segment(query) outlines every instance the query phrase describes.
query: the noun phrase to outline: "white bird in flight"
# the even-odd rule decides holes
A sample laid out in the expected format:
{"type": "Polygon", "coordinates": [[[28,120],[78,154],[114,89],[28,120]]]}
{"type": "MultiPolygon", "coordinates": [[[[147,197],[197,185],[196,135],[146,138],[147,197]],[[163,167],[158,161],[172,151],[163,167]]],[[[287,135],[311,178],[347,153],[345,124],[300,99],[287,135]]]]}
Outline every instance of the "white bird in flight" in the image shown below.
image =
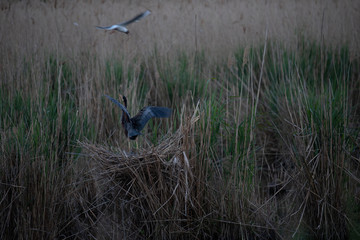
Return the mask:
{"type": "Polygon", "coordinates": [[[129,33],[129,30],[125,27],[128,25],[134,22],[136,22],[145,17],[149,15],[151,12],[147,10],[147,11],[144,12],[136,16],[132,19],[125,22],[124,22],[110,26],[105,27],[97,26],[95,27],[99,29],[110,30],[114,31],[116,30],[120,32],[123,32],[127,34],[129,33]]]}

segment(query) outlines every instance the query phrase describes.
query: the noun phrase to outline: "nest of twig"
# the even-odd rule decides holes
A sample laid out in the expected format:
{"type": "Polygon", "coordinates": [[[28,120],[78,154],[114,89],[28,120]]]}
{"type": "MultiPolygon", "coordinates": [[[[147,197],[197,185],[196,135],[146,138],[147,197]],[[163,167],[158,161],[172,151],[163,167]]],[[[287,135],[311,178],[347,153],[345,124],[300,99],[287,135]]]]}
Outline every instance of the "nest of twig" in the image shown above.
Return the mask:
{"type": "Polygon", "coordinates": [[[156,146],[136,150],[129,153],[121,149],[102,146],[84,142],[80,144],[93,161],[97,183],[105,201],[112,202],[118,212],[118,225],[128,222],[122,231],[137,231],[145,236],[154,235],[158,237],[167,237],[171,231],[188,231],[183,219],[194,219],[197,206],[195,196],[193,196],[196,178],[193,171],[194,167],[188,156],[193,141],[190,136],[198,117],[197,109],[192,117],[185,118],[176,132],[167,136],[156,146]],[[165,227],[159,231],[160,225],[165,227]]]}

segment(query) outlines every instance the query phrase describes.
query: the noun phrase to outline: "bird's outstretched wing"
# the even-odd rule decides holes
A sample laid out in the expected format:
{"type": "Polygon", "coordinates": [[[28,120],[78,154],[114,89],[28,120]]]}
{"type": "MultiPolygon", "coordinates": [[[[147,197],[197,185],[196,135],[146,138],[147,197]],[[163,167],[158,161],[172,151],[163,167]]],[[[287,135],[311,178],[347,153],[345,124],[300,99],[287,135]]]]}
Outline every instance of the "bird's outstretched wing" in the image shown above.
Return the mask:
{"type": "Polygon", "coordinates": [[[136,16],[132,19],[125,22],[120,23],[119,25],[125,26],[137,21],[138,21],[143,18],[149,15],[151,12],[147,10],[147,11],[136,16]]]}
{"type": "Polygon", "coordinates": [[[117,28],[117,25],[114,25],[105,27],[100,26],[96,26],[96,28],[100,29],[109,30],[113,30],[117,28]]]}
{"type": "Polygon", "coordinates": [[[127,114],[127,115],[130,120],[130,115],[125,106],[124,106],[115,99],[107,95],[103,95],[109,99],[123,110],[123,112],[127,114]]]}
{"type": "Polygon", "coordinates": [[[144,108],[138,113],[138,114],[131,119],[137,130],[140,131],[144,128],[146,124],[150,119],[154,117],[161,118],[166,118],[171,116],[172,110],[169,108],[163,107],[159,107],[149,106],[144,108]]]}

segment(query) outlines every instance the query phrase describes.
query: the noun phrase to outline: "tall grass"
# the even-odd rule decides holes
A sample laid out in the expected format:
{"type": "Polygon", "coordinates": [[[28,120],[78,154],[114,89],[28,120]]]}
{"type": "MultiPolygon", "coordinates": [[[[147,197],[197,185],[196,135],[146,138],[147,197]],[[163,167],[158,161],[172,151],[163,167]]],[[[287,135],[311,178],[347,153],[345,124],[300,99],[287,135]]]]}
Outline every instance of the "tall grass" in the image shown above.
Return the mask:
{"type": "Polygon", "coordinates": [[[0,239],[103,238],[163,238],[284,239],[291,237],[325,239],[344,239],[350,236],[359,236],[359,220],[353,212],[358,214],[359,158],[359,60],[351,58],[347,48],[335,49],[304,43],[291,50],[273,43],[266,47],[241,48],[230,55],[228,60],[209,61],[205,52],[180,53],[175,57],[159,55],[156,50],[148,56],[129,59],[118,57],[101,58],[91,51],[71,58],[58,52],[19,56],[15,52],[3,51],[0,93],[1,158],[0,169],[0,239]],[[102,95],[117,96],[122,93],[128,97],[129,111],[134,114],[145,105],[159,105],[173,108],[173,116],[167,120],[152,120],[143,131],[144,135],[132,143],[124,135],[120,125],[120,110],[102,95]],[[171,143],[177,158],[188,162],[189,166],[175,169],[179,177],[176,181],[167,173],[172,154],[163,157],[160,148],[165,143],[171,143]],[[136,165],[124,166],[114,160],[128,159],[120,151],[136,154],[149,152],[136,165]],[[99,161],[116,167],[128,174],[128,179],[112,175],[99,161]],[[160,160],[147,169],[141,164],[154,159],[160,160]],[[187,172],[189,177],[189,185],[182,185],[187,172]],[[188,190],[191,197],[188,203],[183,199],[188,190]],[[168,139],[181,139],[174,143],[168,139]]]}
{"type": "Polygon", "coordinates": [[[312,46],[299,49],[299,57],[293,54],[281,53],[284,57],[275,61],[269,61],[272,67],[269,72],[269,78],[271,85],[265,95],[269,103],[264,105],[268,118],[266,123],[279,138],[276,143],[281,151],[285,151],[287,156],[281,162],[290,178],[286,184],[297,184],[298,211],[302,212],[301,218],[308,227],[309,234],[314,236],[318,239],[344,239],[349,237],[348,227],[349,219],[346,213],[346,203],[348,198],[352,198],[349,189],[352,175],[345,174],[352,164],[351,156],[357,152],[359,128],[348,127],[349,125],[358,126],[357,119],[353,123],[354,110],[359,107],[352,105],[352,98],[351,93],[359,73],[354,72],[354,63],[349,62],[349,54],[346,48],[335,50],[324,50],[316,46],[312,46]]]}

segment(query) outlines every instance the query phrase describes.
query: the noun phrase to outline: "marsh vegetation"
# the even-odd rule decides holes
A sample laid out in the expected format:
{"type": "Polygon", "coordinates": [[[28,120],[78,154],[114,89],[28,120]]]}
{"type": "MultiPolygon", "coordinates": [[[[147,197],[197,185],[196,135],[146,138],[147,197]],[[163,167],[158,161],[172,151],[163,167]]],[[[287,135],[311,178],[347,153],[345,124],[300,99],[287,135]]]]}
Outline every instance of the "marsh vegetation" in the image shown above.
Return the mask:
{"type": "MultiPolygon", "coordinates": [[[[343,239],[360,237],[360,158],[359,115],[360,63],[356,45],[349,39],[331,44],[322,38],[309,40],[300,31],[292,44],[271,36],[275,33],[261,29],[263,35],[249,44],[236,44],[236,38],[230,38],[231,44],[222,43],[215,48],[211,31],[200,25],[208,19],[193,18],[195,35],[183,41],[185,48],[180,43],[171,45],[161,31],[153,33],[149,30],[151,14],[143,25],[134,26],[133,35],[108,35],[84,24],[81,17],[90,18],[84,7],[91,11],[106,8],[85,1],[74,4],[57,1],[35,1],[32,6],[21,1],[2,5],[1,18],[5,22],[30,20],[32,26],[19,33],[19,23],[14,23],[13,30],[6,34],[5,24],[1,25],[0,69],[0,239],[189,239],[343,239]],[[120,122],[122,112],[102,95],[117,96],[121,94],[127,96],[130,113],[134,114],[144,105],[171,107],[174,111],[169,119],[152,119],[135,142],[124,137],[120,122]]],[[[168,5],[158,3],[157,10],[168,9],[168,5]]],[[[237,4],[231,3],[213,3],[222,7],[237,4]]],[[[186,9],[187,4],[197,4],[184,2],[179,5],[186,9]]],[[[136,4],[130,4],[131,17],[136,4]]],[[[102,14],[93,14],[101,21],[102,14]]],[[[210,11],[211,3],[204,11],[210,11]]]]}

